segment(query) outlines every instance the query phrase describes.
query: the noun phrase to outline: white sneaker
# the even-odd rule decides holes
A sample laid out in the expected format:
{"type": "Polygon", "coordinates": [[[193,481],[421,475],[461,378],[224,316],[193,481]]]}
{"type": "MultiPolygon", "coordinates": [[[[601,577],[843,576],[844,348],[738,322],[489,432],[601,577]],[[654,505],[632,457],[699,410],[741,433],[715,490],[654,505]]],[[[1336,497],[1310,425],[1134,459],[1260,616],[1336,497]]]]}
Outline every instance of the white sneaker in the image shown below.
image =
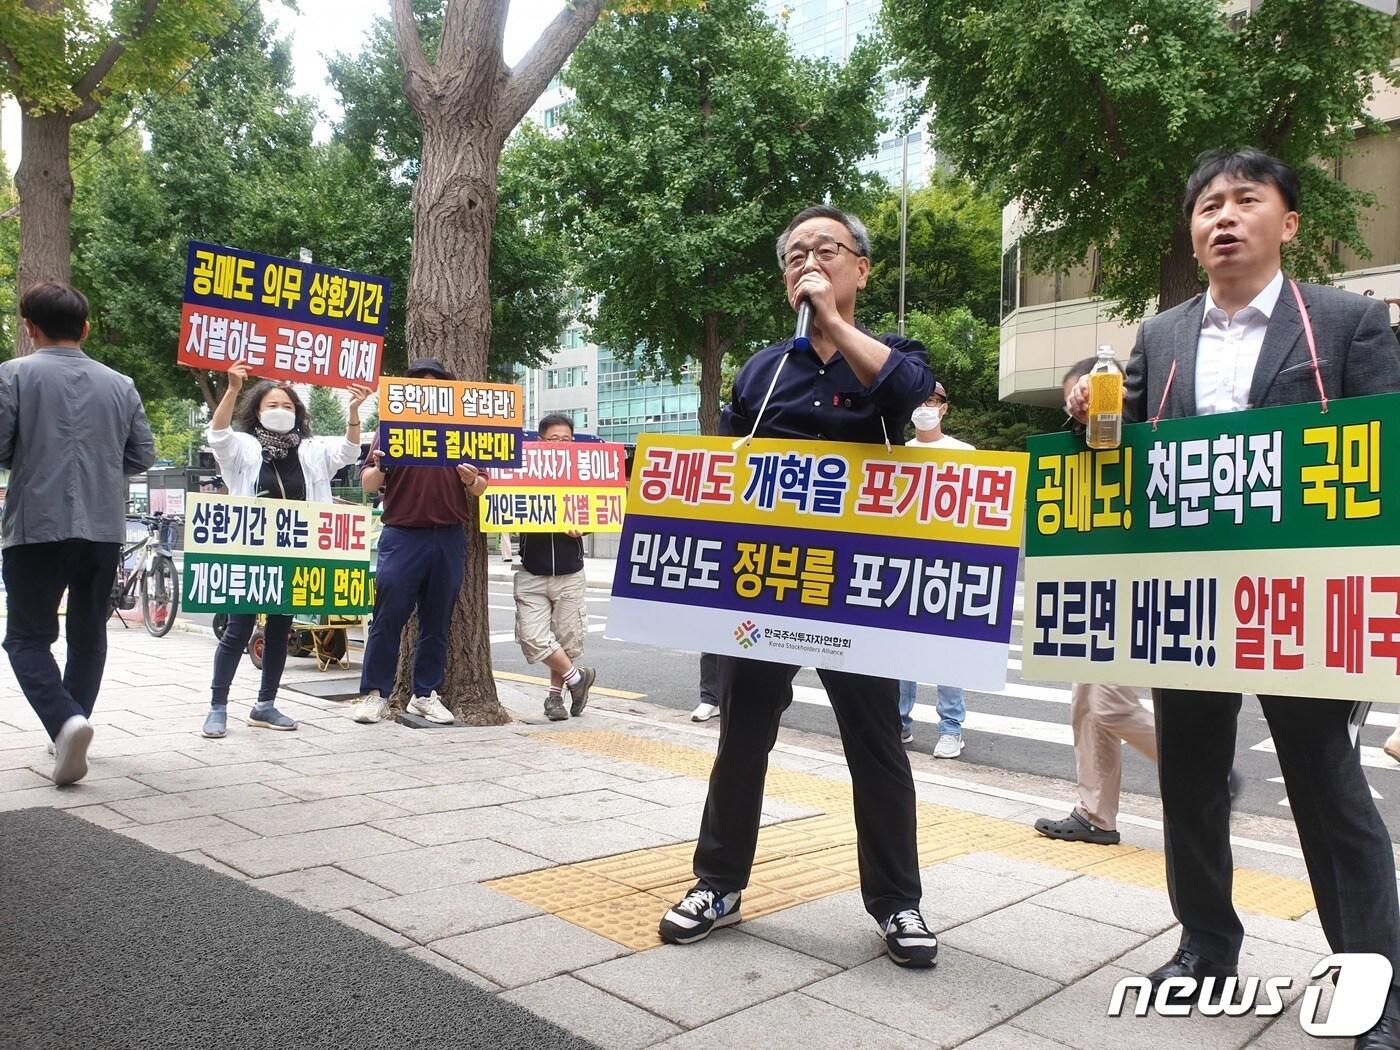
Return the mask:
{"type": "Polygon", "coordinates": [[[717,704],[705,702],[701,702],[694,710],[691,716],[691,721],[696,722],[704,722],[716,716],[719,712],[719,708],[717,704]]]}
{"type": "Polygon", "coordinates": [[[80,781],[87,773],[87,752],[93,736],[93,727],[83,715],[73,715],[64,724],[55,740],[55,764],[51,777],[57,787],[80,781]]]}
{"type": "Polygon", "coordinates": [[[389,701],[376,693],[369,693],[356,703],[352,711],[352,719],[358,723],[371,724],[380,722],[388,715],[390,708],[389,701]]]}
{"type": "Polygon", "coordinates": [[[46,742],[46,753],[51,756],[55,754],[55,746],[54,741],[51,739],[46,742]]]}
{"type": "Polygon", "coordinates": [[[408,705],[408,710],[430,721],[440,724],[451,724],[455,721],[455,717],[441,702],[438,693],[434,690],[427,697],[413,696],[408,705]]]}
{"type": "Polygon", "coordinates": [[[964,748],[963,740],[960,734],[943,734],[939,738],[934,750],[934,758],[954,759],[960,756],[964,748]]]}

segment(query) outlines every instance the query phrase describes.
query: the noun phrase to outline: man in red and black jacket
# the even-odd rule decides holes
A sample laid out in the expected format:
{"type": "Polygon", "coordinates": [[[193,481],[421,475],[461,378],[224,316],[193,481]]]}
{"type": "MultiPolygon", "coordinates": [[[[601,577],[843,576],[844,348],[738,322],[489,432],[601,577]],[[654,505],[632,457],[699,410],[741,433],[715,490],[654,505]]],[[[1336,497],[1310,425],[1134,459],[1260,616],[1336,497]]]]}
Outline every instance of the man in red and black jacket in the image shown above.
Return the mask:
{"type": "MultiPolygon", "coordinates": [[[[484,475],[468,463],[454,469],[385,463],[375,434],[361,472],[361,485],[368,494],[383,489],[382,518],[384,528],[379,541],[373,619],[366,643],[361,682],[362,697],[352,710],[355,721],[369,724],[382,720],[389,712],[389,696],[394,690],[402,630],[416,608],[420,622],[408,711],[444,725],[455,720],[438,696],[445,670],[450,621],[465,570],[467,540],[464,528],[470,518],[470,501],[484,493],[488,483],[484,475]]],[[[447,380],[453,378],[437,359],[427,358],[412,362],[407,377],[447,380]]]]}

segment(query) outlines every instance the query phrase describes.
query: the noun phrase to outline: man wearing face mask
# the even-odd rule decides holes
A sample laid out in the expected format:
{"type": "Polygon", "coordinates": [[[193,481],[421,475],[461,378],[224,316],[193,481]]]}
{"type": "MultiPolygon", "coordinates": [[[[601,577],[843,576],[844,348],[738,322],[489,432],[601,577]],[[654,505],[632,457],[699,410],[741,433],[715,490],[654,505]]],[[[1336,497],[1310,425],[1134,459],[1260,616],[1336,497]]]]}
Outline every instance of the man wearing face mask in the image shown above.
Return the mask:
{"type": "Polygon", "coordinates": [[[73,783],[87,774],[87,749],[93,736],[90,719],[106,664],[108,603],[125,534],[126,477],[146,470],[155,461],[155,448],[141,401],[131,379],[89,358],[80,348],[89,331],[87,300],[68,284],[45,282],[26,289],[20,300],[20,316],[36,352],[0,364],[0,465],[11,471],[3,512],[3,565],[7,618],[4,646],[21,689],[53,742],[55,757],[52,779],[57,786],[73,783]],[[66,665],[61,675],[50,649],[59,634],[58,609],[66,589],[66,665]]]}
{"type": "MultiPolygon", "coordinates": [[[[439,724],[451,724],[455,718],[437,695],[444,676],[451,616],[465,572],[466,525],[470,519],[470,502],[487,490],[487,477],[471,465],[459,464],[454,470],[433,466],[397,465],[385,461],[377,433],[373,438],[360,477],[366,494],[383,490],[382,517],[384,528],[379,541],[373,618],[366,643],[361,682],[362,695],[351,716],[360,723],[377,723],[387,716],[396,677],[402,630],[416,609],[419,628],[408,711],[439,724]]],[[[449,380],[453,378],[436,358],[414,360],[407,372],[407,377],[449,380]]]]}
{"type": "MultiPolygon", "coordinates": [[[[911,421],[915,429],[915,437],[905,443],[908,447],[971,450],[974,446],[945,434],[942,429],[942,421],[948,410],[948,398],[942,382],[935,382],[933,391],[924,403],[913,411],[911,421]]],[[[934,758],[957,759],[964,749],[961,728],[966,716],[964,692],[960,687],[937,685],[937,711],[940,719],[939,736],[934,752],[934,758]]],[[[901,741],[907,744],[913,741],[912,711],[916,700],[917,682],[900,681],[901,741]]]]}

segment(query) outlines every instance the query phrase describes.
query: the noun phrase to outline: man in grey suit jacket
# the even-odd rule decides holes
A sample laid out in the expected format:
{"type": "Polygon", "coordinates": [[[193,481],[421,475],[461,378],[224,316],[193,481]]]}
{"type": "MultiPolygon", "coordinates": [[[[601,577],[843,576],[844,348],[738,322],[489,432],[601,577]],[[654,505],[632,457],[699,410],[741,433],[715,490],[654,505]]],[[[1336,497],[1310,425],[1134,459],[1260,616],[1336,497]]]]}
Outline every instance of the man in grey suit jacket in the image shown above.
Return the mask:
{"type": "MultiPolygon", "coordinates": [[[[1291,281],[1281,271],[1281,249],[1298,231],[1298,180],[1291,168],[1257,150],[1205,153],[1187,185],[1184,204],[1196,258],[1209,277],[1208,291],[1143,323],[1126,370],[1124,418],[1140,421],[1318,401],[1400,391],[1400,352],[1383,303],[1333,288],[1298,284],[1314,332],[1317,358],[1315,367],[1291,281]]],[[[1351,723],[1355,705],[1334,700],[1260,696],[1276,749],[1324,931],[1334,952],[1374,952],[1389,958],[1400,981],[1400,922],[1391,842],[1365,780],[1351,723]]],[[[1240,695],[1158,688],[1154,692],[1169,890],[1174,911],[1183,928],[1179,951],[1150,978],[1225,976],[1235,973],[1244,931],[1231,902],[1228,774],[1234,755],[1240,695]]],[[[1357,1039],[1357,1048],[1400,1048],[1400,994],[1393,990],[1379,1025],[1357,1039]]],[[[1081,382],[1066,403],[1071,414],[1083,419],[1088,385],[1081,382]]]]}
{"type": "Polygon", "coordinates": [[[87,773],[86,755],[93,731],[89,721],[105,667],[108,602],[125,534],[126,476],[145,471],[155,460],[154,444],[142,404],[131,379],[89,358],[79,347],[88,334],[88,303],[78,290],[51,281],[29,288],[21,298],[20,313],[36,352],[0,364],[0,465],[11,470],[0,529],[8,615],[4,647],[21,688],[55,744],[54,783],[71,784],[87,773]],[[61,676],[50,649],[58,636],[58,609],[66,589],[68,596],[66,617],[67,661],[61,676]]]}

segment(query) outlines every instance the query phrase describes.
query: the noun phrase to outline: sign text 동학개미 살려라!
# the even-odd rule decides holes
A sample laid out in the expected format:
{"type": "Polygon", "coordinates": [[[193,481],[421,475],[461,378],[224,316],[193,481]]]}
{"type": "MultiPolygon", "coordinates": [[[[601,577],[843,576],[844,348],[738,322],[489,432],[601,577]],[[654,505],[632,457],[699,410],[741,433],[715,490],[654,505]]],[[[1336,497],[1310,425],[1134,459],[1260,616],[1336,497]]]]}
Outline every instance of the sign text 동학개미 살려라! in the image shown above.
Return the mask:
{"type": "Polygon", "coordinates": [[[575,530],[582,532],[607,533],[621,531],[626,508],[627,488],[625,447],[614,443],[562,441],[532,441],[524,443],[520,467],[491,470],[491,485],[480,498],[480,525],[482,532],[557,532],[575,530]]]}
{"type": "Polygon", "coordinates": [[[1036,680],[1107,682],[1348,699],[1400,701],[1400,497],[1386,491],[1400,486],[1400,393],[1332,401],[1326,414],[1314,403],[1129,426],[1120,449],[1091,452],[1069,434],[1030,438],[1023,673],[1036,680]]]}
{"type": "Polygon", "coordinates": [[[189,612],[260,613],[305,616],[366,614],[373,607],[373,581],[370,569],[372,525],[370,508],[191,492],[188,499],[185,532],[183,603],[189,612]]]}
{"type": "Polygon", "coordinates": [[[379,391],[379,446],[387,463],[451,468],[462,462],[482,468],[518,467],[522,461],[523,389],[518,385],[415,378],[381,377],[379,391]]]}
{"type": "Polygon", "coordinates": [[[607,635],[649,644],[987,689],[1004,686],[1021,531],[1026,457],[1020,453],[937,450],[810,441],[752,440],[736,450],[731,439],[642,435],[636,453],[608,620],[607,635]]]}
{"type": "Polygon", "coordinates": [[[189,243],[177,362],[190,367],[224,372],[241,363],[259,377],[324,386],[374,385],[379,378],[391,288],[388,279],[201,242],[189,243]]]}

